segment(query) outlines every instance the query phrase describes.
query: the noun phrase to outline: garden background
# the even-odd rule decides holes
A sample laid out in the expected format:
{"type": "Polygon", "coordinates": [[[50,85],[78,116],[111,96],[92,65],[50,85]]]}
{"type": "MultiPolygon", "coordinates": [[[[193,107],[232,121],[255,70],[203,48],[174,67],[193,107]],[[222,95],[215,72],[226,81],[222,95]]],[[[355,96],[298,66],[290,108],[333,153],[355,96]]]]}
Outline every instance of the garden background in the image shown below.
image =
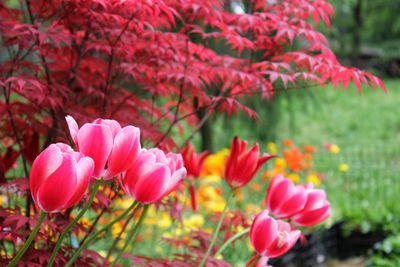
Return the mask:
{"type": "MultiPolygon", "coordinates": [[[[252,144],[258,141],[262,152],[279,155],[267,163],[250,185],[242,190],[231,208],[232,212],[223,223],[220,243],[249,226],[249,217],[259,212],[270,180],[276,173],[282,173],[295,182],[309,182],[326,190],[333,214],[325,223],[307,231],[308,245],[299,243],[289,254],[270,262],[275,266],[394,266],[400,266],[400,209],[398,204],[400,189],[400,121],[399,117],[400,55],[400,2],[383,0],[341,0],[329,1],[336,13],[323,1],[253,1],[140,1],[136,2],[98,1],[49,1],[45,4],[33,1],[4,1],[0,3],[1,61],[1,157],[1,263],[7,262],[18,246],[19,238],[25,238],[24,227],[33,226],[35,210],[27,192],[27,170],[37,154],[51,142],[70,140],[64,119],[68,112],[82,123],[98,117],[110,117],[142,128],[142,145],[151,145],[178,152],[191,141],[198,151],[209,151],[200,176],[194,183],[198,208],[196,212],[192,212],[188,183],[156,208],[151,208],[135,248],[135,256],[126,256],[121,265],[129,266],[131,260],[140,266],[174,265],[192,258],[187,255],[201,255],[213,227],[225,204],[226,185],[223,181],[223,170],[231,141],[236,135],[252,144]],[[259,25],[257,20],[238,18],[246,12],[269,7],[283,5],[282,13],[310,22],[311,28],[300,23],[293,33],[274,28],[274,23],[286,22],[287,17],[262,17],[271,24],[259,25]],[[345,75],[337,75],[336,65],[328,70],[313,69],[290,52],[299,49],[313,59],[325,45],[322,37],[315,32],[325,35],[333,52],[341,64],[347,67],[345,75]],[[265,43],[259,50],[253,49],[266,27],[276,43],[265,43]],[[375,79],[350,67],[366,70],[382,79],[384,86],[375,79]],[[299,68],[309,68],[302,72],[291,71],[283,62],[299,68]],[[272,65],[252,64],[265,58],[272,61],[272,65]],[[239,16],[225,16],[214,10],[226,10],[239,16]],[[318,49],[307,46],[306,41],[319,44],[318,49]]],[[[59,259],[60,265],[83,240],[85,231],[106,223],[128,206],[129,198],[120,195],[121,189],[110,183],[102,187],[90,213],[79,222],[80,229],[71,234],[59,259]]],[[[122,247],[128,220],[115,225],[105,238],[100,238],[80,259],[86,264],[107,264],[122,247]],[[107,249],[116,239],[111,252],[107,249]]],[[[243,267],[253,254],[249,241],[243,237],[216,258],[215,265],[228,263],[243,267]]],[[[69,213],[53,217],[54,234],[68,219],[69,213]]],[[[34,261],[49,257],[38,246],[30,255],[34,261]]],[[[336,62],[324,53],[329,64],[336,62]]]]}

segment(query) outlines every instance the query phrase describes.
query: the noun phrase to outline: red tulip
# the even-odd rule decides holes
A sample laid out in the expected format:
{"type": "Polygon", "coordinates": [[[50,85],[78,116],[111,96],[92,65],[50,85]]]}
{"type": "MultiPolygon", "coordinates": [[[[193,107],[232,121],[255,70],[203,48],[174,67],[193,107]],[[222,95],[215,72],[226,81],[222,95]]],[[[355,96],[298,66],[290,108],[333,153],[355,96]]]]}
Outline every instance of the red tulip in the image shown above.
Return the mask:
{"type": "Polygon", "coordinates": [[[32,196],[34,201],[43,211],[50,212],[58,212],[72,206],[82,198],[88,188],[94,168],[94,161],[89,157],[85,157],[82,153],[74,152],[70,146],[62,143],[49,145],[44,151],[40,153],[33,163],[30,175],[30,187],[32,196]]]}
{"type": "Polygon", "coordinates": [[[312,226],[316,224],[320,223],[324,221],[329,217],[331,212],[329,200],[328,202],[325,191],[320,189],[313,189],[313,184],[309,183],[306,189],[307,198],[306,203],[303,209],[297,214],[292,217],[294,223],[300,226],[312,226]]]}
{"type": "Polygon", "coordinates": [[[180,182],[186,175],[186,170],[183,164],[182,156],[179,154],[170,153],[166,154],[159,149],[155,148],[148,150],[144,149],[141,151],[131,167],[124,173],[121,180],[122,186],[126,193],[130,195],[139,202],[147,204],[156,202],[177,188],[180,182]]]}
{"type": "Polygon", "coordinates": [[[193,145],[191,144],[187,144],[182,151],[182,154],[185,168],[187,169],[187,175],[195,178],[199,178],[201,170],[205,159],[209,152],[205,151],[199,154],[197,154],[193,145]]]}
{"type": "Polygon", "coordinates": [[[247,146],[247,142],[239,139],[240,138],[236,137],[232,140],[231,149],[229,156],[227,160],[225,172],[225,178],[227,182],[231,187],[235,188],[244,186],[255,176],[257,172],[266,161],[274,157],[268,154],[264,154],[259,158],[259,146],[257,143],[250,149],[246,151],[247,146]]]}
{"type": "Polygon", "coordinates": [[[296,214],[300,212],[304,208],[306,203],[307,197],[306,189],[302,186],[295,186],[291,180],[286,178],[282,175],[278,175],[273,178],[270,184],[267,192],[266,205],[269,211],[273,214],[278,218],[283,219],[283,218],[287,219],[296,214]]]}
{"type": "Polygon", "coordinates": [[[276,220],[269,216],[268,210],[264,210],[256,216],[251,226],[249,235],[251,243],[254,248],[259,255],[264,256],[270,258],[277,257],[282,255],[292,248],[295,244],[300,236],[301,232],[298,230],[292,230],[289,224],[280,220],[276,220]]]}
{"type": "Polygon", "coordinates": [[[80,129],[76,122],[71,116],[67,116],[66,119],[69,127],[70,133],[79,151],[94,159],[95,165],[94,176],[98,178],[103,177],[107,179],[111,178],[127,170],[136,158],[141,148],[140,143],[140,132],[139,128],[132,126],[127,126],[122,129],[120,125],[116,120],[98,119],[91,123],[86,123],[80,129]],[[107,170],[104,169],[107,163],[107,170]]]}
{"type": "MultiPolygon", "coordinates": [[[[199,154],[197,154],[193,145],[189,143],[189,144],[186,145],[182,151],[183,161],[184,161],[184,165],[187,171],[187,175],[192,177],[194,178],[198,178],[202,169],[203,165],[205,159],[209,153],[205,151],[199,154]]],[[[197,210],[197,206],[195,186],[194,185],[192,181],[189,186],[189,190],[191,201],[192,210],[195,211],[197,210]]]]}

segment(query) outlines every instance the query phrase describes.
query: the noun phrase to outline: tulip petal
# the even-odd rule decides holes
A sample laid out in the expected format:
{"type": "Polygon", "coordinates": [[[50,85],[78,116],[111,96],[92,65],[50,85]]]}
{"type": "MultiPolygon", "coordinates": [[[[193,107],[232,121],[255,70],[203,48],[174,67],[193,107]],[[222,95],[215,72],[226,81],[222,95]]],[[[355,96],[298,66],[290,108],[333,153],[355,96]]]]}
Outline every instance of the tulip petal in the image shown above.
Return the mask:
{"type": "Polygon", "coordinates": [[[259,254],[263,254],[268,247],[278,238],[277,236],[278,226],[276,221],[268,215],[268,212],[264,211],[257,215],[252,224],[250,234],[250,239],[252,244],[255,249],[259,254]]]}
{"type": "Polygon", "coordinates": [[[299,189],[299,192],[296,193],[284,202],[282,204],[277,212],[277,216],[278,214],[280,218],[288,218],[299,212],[304,209],[307,200],[307,196],[304,188],[299,189]]]}
{"type": "Polygon", "coordinates": [[[169,179],[168,188],[164,195],[167,195],[173,191],[175,191],[179,185],[181,180],[186,177],[187,172],[185,168],[183,168],[176,170],[172,175],[170,181],[169,179]]]}
{"type": "Polygon", "coordinates": [[[77,136],[80,151],[85,155],[90,157],[94,160],[95,166],[93,175],[96,177],[101,177],[106,163],[112,149],[113,143],[113,139],[112,134],[109,127],[101,125],[95,124],[86,124],[81,127],[78,133],[78,138],[77,136]]]}
{"type": "Polygon", "coordinates": [[[119,123],[115,120],[107,119],[97,119],[93,121],[94,124],[98,124],[100,125],[107,126],[110,130],[114,139],[115,135],[116,136],[121,129],[121,127],[119,123]]]}
{"type": "Polygon", "coordinates": [[[76,203],[80,201],[83,196],[88,188],[93,173],[94,167],[94,161],[89,157],[83,157],[85,158],[81,158],[77,164],[76,168],[76,172],[77,182],[74,195],[72,196],[68,202],[64,207],[64,209],[68,208],[72,206],[76,203]]]}
{"type": "Polygon", "coordinates": [[[312,210],[320,208],[325,205],[326,199],[326,194],[324,190],[318,189],[310,189],[312,190],[308,190],[307,202],[304,208],[305,212],[306,211],[312,210]]]}
{"type": "Polygon", "coordinates": [[[127,170],[134,162],[140,150],[140,132],[138,128],[131,126],[126,126],[120,131],[115,136],[112,150],[108,160],[108,170],[106,175],[106,179],[112,177],[123,171],[127,170]]]}
{"type": "Polygon", "coordinates": [[[301,232],[297,230],[285,233],[286,235],[283,240],[276,239],[275,241],[270,247],[267,251],[266,254],[269,258],[273,258],[278,257],[284,254],[290,250],[296,243],[300,236],[301,232]]]}
{"type": "Polygon", "coordinates": [[[74,118],[72,116],[68,115],[65,118],[68,126],[71,137],[74,142],[76,146],[78,146],[77,137],[79,129],[78,125],[74,118]]]}
{"type": "Polygon", "coordinates": [[[294,185],[292,183],[289,179],[284,179],[279,182],[279,184],[276,184],[273,191],[269,192],[270,197],[269,200],[270,200],[267,207],[271,210],[271,212],[275,213],[286,199],[287,199],[288,195],[289,197],[292,189],[293,190],[294,185]]]}
{"type": "Polygon", "coordinates": [[[62,163],[63,158],[60,149],[56,144],[52,144],[43,151],[39,155],[34,161],[31,169],[30,176],[30,187],[32,196],[35,201],[37,200],[36,196],[40,186],[43,184],[49,175],[53,173],[59,168],[62,163]]]}
{"type": "Polygon", "coordinates": [[[72,156],[68,154],[64,154],[62,162],[58,169],[53,172],[41,185],[37,193],[37,203],[41,209],[47,212],[57,212],[63,209],[64,206],[72,196],[75,191],[77,182],[76,175],[74,171],[76,167],[76,162],[72,156]]]}
{"type": "Polygon", "coordinates": [[[300,213],[300,214],[293,217],[293,222],[298,225],[301,226],[312,226],[316,224],[320,223],[326,220],[330,215],[330,207],[329,203],[326,203],[326,205],[318,209],[306,212],[300,213]]]}
{"type": "Polygon", "coordinates": [[[158,201],[164,194],[168,187],[169,181],[171,174],[169,168],[164,165],[160,164],[155,164],[153,170],[142,177],[138,180],[136,184],[134,189],[134,193],[133,197],[139,202],[147,204],[158,201]]]}

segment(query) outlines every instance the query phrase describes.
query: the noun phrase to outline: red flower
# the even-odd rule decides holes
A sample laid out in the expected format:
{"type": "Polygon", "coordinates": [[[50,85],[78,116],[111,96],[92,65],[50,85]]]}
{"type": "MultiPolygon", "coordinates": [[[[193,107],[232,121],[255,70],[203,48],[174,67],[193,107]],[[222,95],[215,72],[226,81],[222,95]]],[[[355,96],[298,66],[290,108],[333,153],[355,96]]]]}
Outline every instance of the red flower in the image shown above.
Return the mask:
{"type": "Polygon", "coordinates": [[[291,180],[286,178],[282,175],[278,175],[274,177],[269,185],[267,194],[266,203],[267,208],[276,216],[281,219],[287,219],[303,210],[305,206],[307,197],[306,189],[302,186],[295,186],[291,180]]]}
{"type": "Polygon", "coordinates": [[[329,217],[331,212],[329,200],[328,202],[325,191],[321,189],[314,189],[313,184],[309,183],[306,189],[307,200],[305,205],[303,209],[299,213],[292,217],[294,223],[300,226],[312,226],[316,224],[320,223],[324,221],[329,217]]]}
{"type": "Polygon", "coordinates": [[[33,163],[30,175],[30,187],[32,196],[34,201],[43,211],[50,212],[58,212],[72,206],[82,198],[89,185],[94,168],[94,163],[92,159],[88,157],[84,157],[83,153],[74,152],[70,146],[62,143],[49,145],[44,151],[40,153],[33,163]]]}
{"type": "Polygon", "coordinates": [[[98,178],[103,177],[107,179],[111,178],[128,169],[136,158],[141,148],[140,143],[140,132],[139,128],[132,126],[127,126],[122,129],[120,125],[116,120],[98,119],[91,123],[86,123],[80,129],[76,122],[71,116],[67,116],[66,119],[72,138],[80,152],[87,156],[89,156],[94,159],[95,165],[94,176],[98,178]],[[105,170],[106,163],[108,168],[105,170]]]}
{"type": "Polygon", "coordinates": [[[186,172],[181,155],[172,153],[164,154],[164,152],[156,148],[148,150],[143,149],[133,164],[122,177],[121,182],[125,192],[139,202],[147,204],[156,202],[176,189],[182,179],[186,177],[186,172]]]}
{"type": "Polygon", "coordinates": [[[193,145],[189,144],[184,147],[184,148],[181,153],[183,157],[184,164],[187,171],[187,175],[192,177],[197,178],[201,175],[200,174],[204,161],[206,157],[209,153],[205,151],[199,154],[197,154],[193,145]]]}
{"type": "Polygon", "coordinates": [[[264,210],[255,217],[251,226],[249,236],[251,243],[255,250],[259,255],[264,256],[269,258],[278,257],[282,255],[292,248],[295,244],[300,236],[301,232],[298,230],[292,230],[289,224],[283,221],[276,220],[269,216],[268,210],[264,210]]]}
{"type": "Polygon", "coordinates": [[[232,140],[231,149],[229,156],[227,160],[225,172],[225,178],[227,182],[231,187],[235,188],[244,186],[255,176],[257,172],[266,161],[276,156],[274,156],[267,154],[263,154],[260,158],[259,153],[259,146],[257,143],[250,149],[246,151],[247,146],[247,142],[239,139],[240,138],[236,137],[232,140]]]}

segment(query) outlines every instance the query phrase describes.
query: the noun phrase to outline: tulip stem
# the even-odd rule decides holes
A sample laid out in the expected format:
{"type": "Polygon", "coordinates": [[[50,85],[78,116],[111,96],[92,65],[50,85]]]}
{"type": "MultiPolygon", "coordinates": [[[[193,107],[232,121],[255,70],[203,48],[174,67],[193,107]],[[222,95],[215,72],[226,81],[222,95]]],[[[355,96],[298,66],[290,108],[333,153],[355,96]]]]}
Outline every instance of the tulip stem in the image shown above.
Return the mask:
{"type": "Polygon", "coordinates": [[[227,198],[224,209],[221,215],[216,228],[215,229],[212,238],[205,255],[203,257],[201,262],[198,267],[203,267],[205,264],[210,254],[212,249],[215,242],[220,229],[224,218],[227,212],[230,200],[231,200],[234,194],[234,189],[231,189],[227,198]]]}
{"type": "Polygon", "coordinates": [[[45,218],[47,213],[43,211],[41,211],[40,214],[40,216],[33,230],[26,241],[23,247],[9,264],[8,267],[12,267],[16,266],[16,265],[23,256],[30,245],[34,238],[37,234],[39,230],[41,225],[45,218]]]}
{"type": "Polygon", "coordinates": [[[119,251],[116,257],[112,263],[111,263],[110,267],[114,266],[115,264],[119,262],[120,258],[121,258],[123,253],[126,249],[129,244],[133,245],[131,246],[133,247],[135,243],[135,239],[142,224],[144,218],[145,218],[149,205],[145,205],[143,211],[141,214],[138,221],[132,229],[129,234],[122,249],[119,251]]]}
{"type": "Polygon", "coordinates": [[[58,252],[65,237],[71,230],[72,228],[80,219],[86,212],[90,207],[100,186],[100,180],[96,180],[95,184],[88,201],[80,212],[74,219],[74,220],[70,222],[60,236],[56,243],[56,244],[49,261],[47,265],[47,267],[51,267],[53,265],[58,252]]]}
{"type": "Polygon", "coordinates": [[[256,266],[257,262],[260,260],[261,256],[262,255],[257,255],[253,256],[246,266],[248,267],[252,267],[256,266]]]}
{"type": "Polygon", "coordinates": [[[82,251],[93,241],[102,233],[109,229],[111,226],[120,221],[124,217],[134,208],[135,208],[138,203],[137,201],[134,201],[129,208],[125,210],[122,214],[106,225],[94,234],[84,242],[74,254],[72,257],[65,266],[66,267],[70,267],[76,260],[79,256],[82,251]]]}
{"type": "Polygon", "coordinates": [[[238,233],[237,233],[226,241],[215,254],[215,256],[217,256],[223,252],[229,245],[238,239],[250,232],[250,228],[247,228],[242,231],[238,233]]]}

